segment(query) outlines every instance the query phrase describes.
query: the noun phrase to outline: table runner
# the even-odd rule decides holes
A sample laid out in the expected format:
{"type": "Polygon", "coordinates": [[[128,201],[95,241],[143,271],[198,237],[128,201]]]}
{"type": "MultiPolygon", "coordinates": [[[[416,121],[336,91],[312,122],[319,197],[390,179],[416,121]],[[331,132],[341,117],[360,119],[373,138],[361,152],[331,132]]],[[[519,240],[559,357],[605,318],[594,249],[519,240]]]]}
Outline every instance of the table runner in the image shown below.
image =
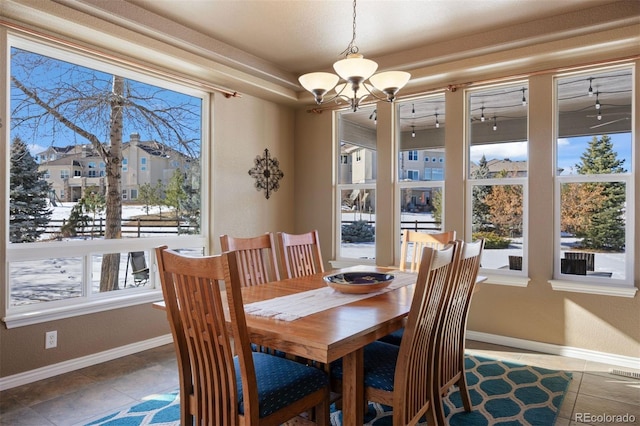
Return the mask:
{"type": "Polygon", "coordinates": [[[244,305],[245,313],[252,315],[273,318],[286,321],[292,321],[319,312],[378,295],[382,294],[407,285],[414,284],[417,276],[412,274],[401,274],[396,276],[393,282],[387,287],[383,289],[372,293],[362,294],[349,294],[341,293],[327,286],[327,287],[311,290],[252,303],[244,305]]]}

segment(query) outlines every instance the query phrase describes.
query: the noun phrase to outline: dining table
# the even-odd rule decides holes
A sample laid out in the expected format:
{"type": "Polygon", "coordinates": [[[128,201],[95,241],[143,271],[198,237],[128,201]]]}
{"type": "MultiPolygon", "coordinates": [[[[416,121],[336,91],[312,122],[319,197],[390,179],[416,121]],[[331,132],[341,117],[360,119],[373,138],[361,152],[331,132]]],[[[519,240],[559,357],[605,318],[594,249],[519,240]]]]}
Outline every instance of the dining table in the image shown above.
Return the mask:
{"type": "MultiPolygon", "coordinates": [[[[335,360],[342,359],[343,367],[342,390],[341,389],[343,425],[363,425],[365,406],[364,396],[363,347],[404,326],[404,321],[410,310],[417,274],[386,268],[371,266],[362,267],[356,266],[296,278],[284,279],[264,284],[241,288],[250,340],[255,344],[327,365],[335,360]],[[324,276],[353,271],[363,271],[393,274],[392,284],[381,290],[365,294],[345,294],[328,287],[324,276]]],[[[164,303],[160,302],[153,305],[162,308],[164,303]]]]}

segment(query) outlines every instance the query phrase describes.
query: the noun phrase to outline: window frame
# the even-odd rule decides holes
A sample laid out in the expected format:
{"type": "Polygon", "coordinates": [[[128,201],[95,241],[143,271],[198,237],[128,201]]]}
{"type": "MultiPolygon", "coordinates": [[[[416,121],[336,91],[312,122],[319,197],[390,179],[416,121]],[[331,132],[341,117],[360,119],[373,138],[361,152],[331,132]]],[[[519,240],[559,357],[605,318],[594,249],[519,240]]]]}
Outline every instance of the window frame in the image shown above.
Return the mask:
{"type": "MultiPolygon", "coordinates": [[[[471,162],[470,158],[471,142],[471,124],[470,99],[473,93],[504,87],[517,86],[525,86],[529,89],[529,79],[519,79],[502,83],[484,85],[465,90],[465,156],[465,224],[465,233],[470,239],[473,234],[473,187],[478,186],[489,186],[522,185],[522,207],[522,270],[517,270],[486,268],[480,267],[479,273],[486,278],[485,283],[518,287],[527,287],[530,280],[528,275],[529,243],[529,178],[530,160],[529,151],[531,147],[530,142],[530,110],[527,102],[527,175],[523,177],[518,176],[514,177],[478,179],[471,178],[471,162]]],[[[513,143],[514,141],[503,143],[513,143]]]]}
{"type": "MultiPolygon", "coordinates": [[[[121,76],[165,89],[196,97],[201,99],[201,144],[200,148],[201,180],[201,219],[199,235],[191,235],[82,241],[42,242],[19,244],[10,244],[8,233],[3,243],[6,254],[4,283],[6,296],[1,319],[8,328],[24,326],[153,302],[162,299],[162,293],[156,273],[157,269],[154,248],[163,245],[184,249],[197,249],[209,253],[209,235],[210,169],[205,162],[210,156],[210,107],[212,94],[200,88],[132,66],[124,67],[113,61],[75,49],[40,40],[36,37],[21,35],[8,31],[6,41],[6,58],[8,71],[11,63],[10,48],[14,47],[60,60],[121,76]],[[89,265],[93,256],[109,253],[126,253],[131,251],[145,251],[149,260],[150,277],[148,283],[142,287],[96,294],[91,292],[91,275],[85,271],[82,277],[82,296],[59,300],[11,307],[10,265],[15,262],[66,257],[82,257],[84,265],[89,265]]],[[[10,153],[7,148],[4,160],[5,170],[9,173],[10,153]]],[[[7,214],[3,225],[8,231],[10,218],[7,214]]]]}
{"type": "Polygon", "coordinates": [[[553,277],[548,281],[554,290],[621,297],[634,297],[637,291],[634,283],[635,227],[635,176],[637,172],[636,155],[637,136],[635,132],[635,127],[631,125],[631,163],[627,173],[597,174],[578,174],[562,175],[558,173],[557,164],[559,131],[558,80],[569,77],[588,76],[592,74],[620,70],[630,70],[632,74],[631,81],[631,115],[635,112],[634,98],[637,88],[634,83],[637,70],[633,64],[625,64],[617,66],[601,66],[575,72],[554,75],[553,80],[554,123],[553,127],[554,137],[553,167],[554,173],[554,217],[553,252],[554,256],[553,269],[553,277]],[[614,182],[625,183],[625,205],[632,207],[626,210],[625,233],[625,279],[618,279],[605,277],[565,274],[561,273],[561,188],[564,183],[589,183],[614,182]]]}

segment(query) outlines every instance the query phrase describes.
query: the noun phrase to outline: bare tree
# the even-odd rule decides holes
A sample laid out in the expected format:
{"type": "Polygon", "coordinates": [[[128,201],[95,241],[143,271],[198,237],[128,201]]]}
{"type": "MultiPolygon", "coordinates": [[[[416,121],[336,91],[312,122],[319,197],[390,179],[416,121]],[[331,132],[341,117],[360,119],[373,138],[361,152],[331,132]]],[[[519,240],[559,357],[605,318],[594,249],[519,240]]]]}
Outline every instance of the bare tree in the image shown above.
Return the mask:
{"type": "MultiPolygon", "coordinates": [[[[135,130],[163,143],[158,148],[170,146],[193,158],[199,157],[201,103],[199,98],[195,98],[165,89],[55,59],[12,47],[11,75],[12,117],[12,130],[20,134],[23,139],[40,143],[50,138],[52,144],[61,138],[73,138],[89,142],[105,163],[106,185],[106,204],[105,239],[122,239],[121,227],[122,217],[121,184],[123,135],[124,129],[135,130]]],[[[102,257],[100,291],[118,290],[120,253],[109,253],[102,257]]]]}

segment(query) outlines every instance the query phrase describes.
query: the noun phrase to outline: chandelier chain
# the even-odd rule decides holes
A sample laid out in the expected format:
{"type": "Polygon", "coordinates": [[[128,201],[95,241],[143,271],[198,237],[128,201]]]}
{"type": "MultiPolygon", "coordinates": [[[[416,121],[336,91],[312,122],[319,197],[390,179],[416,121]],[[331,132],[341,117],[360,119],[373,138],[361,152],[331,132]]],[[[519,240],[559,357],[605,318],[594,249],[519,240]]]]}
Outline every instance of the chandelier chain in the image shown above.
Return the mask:
{"type": "Polygon", "coordinates": [[[353,17],[352,34],[352,38],[349,44],[346,49],[342,52],[341,51],[341,55],[345,55],[354,54],[358,53],[359,49],[355,44],[356,36],[356,0],[354,0],[353,3],[353,17]]]}

